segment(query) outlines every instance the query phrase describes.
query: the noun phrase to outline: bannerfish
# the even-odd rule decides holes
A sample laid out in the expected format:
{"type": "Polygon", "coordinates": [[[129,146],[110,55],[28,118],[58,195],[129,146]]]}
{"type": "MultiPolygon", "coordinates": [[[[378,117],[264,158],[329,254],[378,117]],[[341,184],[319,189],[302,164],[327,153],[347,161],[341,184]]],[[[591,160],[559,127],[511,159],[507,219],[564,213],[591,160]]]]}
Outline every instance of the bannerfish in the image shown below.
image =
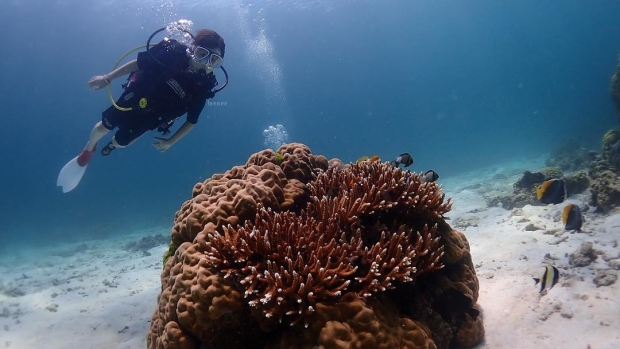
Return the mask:
{"type": "Polygon", "coordinates": [[[413,164],[413,159],[409,153],[403,153],[390,163],[392,167],[397,167],[401,164],[405,167],[407,167],[413,164]]]}
{"type": "Polygon", "coordinates": [[[559,278],[559,272],[557,268],[553,266],[546,266],[542,278],[533,278],[536,286],[540,281],[541,285],[540,292],[541,294],[545,289],[549,290],[558,282],[559,278]]]}
{"type": "Polygon", "coordinates": [[[563,209],[562,216],[562,221],[565,226],[565,230],[573,230],[580,231],[583,223],[583,217],[579,206],[573,204],[569,204],[563,209]]]}
{"type": "Polygon", "coordinates": [[[561,179],[552,179],[542,183],[541,185],[536,188],[536,196],[540,203],[547,204],[558,204],[563,202],[568,196],[567,187],[566,189],[565,181],[561,179]]]}
{"type": "Polygon", "coordinates": [[[434,170],[428,170],[423,174],[422,179],[423,182],[434,182],[438,180],[439,176],[434,170]]]}

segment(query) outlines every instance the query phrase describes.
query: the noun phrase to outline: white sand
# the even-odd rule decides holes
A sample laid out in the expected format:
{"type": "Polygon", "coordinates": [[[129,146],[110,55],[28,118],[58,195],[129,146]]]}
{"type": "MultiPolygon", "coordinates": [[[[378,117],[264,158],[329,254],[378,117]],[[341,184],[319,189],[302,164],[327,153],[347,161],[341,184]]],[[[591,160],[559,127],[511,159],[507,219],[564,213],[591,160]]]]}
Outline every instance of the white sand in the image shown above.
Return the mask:
{"type": "MultiPolygon", "coordinates": [[[[502,208],[487,208],[484,197],[511,193],[513,184],[525,169],[535,170],[543,165],[539,160],[469,173],[458,178],[439,179],[448,195],[453,197],[453,210],[448,214],[454,227],[465,232],[470,243],[480,283],[479,303],[483,309],[486,339],[478,348],[491,349],[526,348],[620,349],[620,280],[608,286],[597,287],[593,281],[596,270],[607,269],[610,274],[619,274],[611,265],[619,265],[620,209],[604,214],[584,212],[586,222],[581,233],[565,232],[560,221],[560,211],[566,204],[522,208],[510,211],[502,208]],[[586,241],[592,242],[595,250],[601,253],[595,261],[584,267],[571,267],[567,258],[586,241]],[[540,293],[532,278],[542,276],[544,265],[555,265],[561,272],[560,282],[551,291],[540,293]],[[505,175],[504,179],[493,178],[498,174],[505,175]],[[536,230],[525,230],[530,223],[536,230]]],[[[143,236],[170,232],[168,227],[158,227],[151,230],[135,232],[122,239],[84,242],[90,249],[82,250],[80,243],[31,251],[11,250],[0,258],[0,348],[36,349],[43,348],[98,348],[115,349],[145,348],[145,336],[160,287],[161,256],[168,246],[162,245],[150,250],[151,256],[120,250],[129,241],[137,241],[143,236]],[[76,250],[82,251],[65,257],[53,254],[76,250]]],[[[584,207],[588,198],[584,194],[571,197],[569,201],[584,207]]]]}
{"type": "Polygon", "coordinates": [[[169,233],[168,227],[132,233],[122,239],[83,242],[53,248],[37,249],[36,254],[32,251],[11,251],[0,260],[0,271],[2,283],[0,298],[0,348],[33,349],[47,348],[52,349],[86,348],[125,349],[146,347],[145,335],[149,326],[149,322],[156,305],[156,297],[161,286],[159,278],[162,266],[162,256],[167,247],[163,245],[149,250],[150,257],[141,252],[131,252],[120,249],[129,241],[138,241],[142,236],[169,233]],[[70,253],[77,250],[82,251],[63,258],[52,254],[70,253]],[[7,296],[9,289],[24,295],[7,296]],[[88,246],[87,251],[80,247],[83,243],[88,246]]]}

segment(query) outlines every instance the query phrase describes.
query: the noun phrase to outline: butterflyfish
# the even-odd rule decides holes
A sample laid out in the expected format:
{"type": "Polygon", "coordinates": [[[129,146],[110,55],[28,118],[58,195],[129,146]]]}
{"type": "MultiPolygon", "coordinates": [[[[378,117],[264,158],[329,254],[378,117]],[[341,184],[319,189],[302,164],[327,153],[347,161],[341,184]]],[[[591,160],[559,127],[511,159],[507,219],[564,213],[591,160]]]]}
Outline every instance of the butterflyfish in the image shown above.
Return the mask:
{"type": "Polygon", "coordinates": [[[561,179],[552,179],[542,183],[541,185],[536,188],[536,194],[538,201],[544,204],[558,204],[564,201],[568,197],[568,193],[566,188],[565,181],[561,179]]]}
{"type": "Polygon", "coordinates": [[[583,223],[583,217],[579,206],[572,204],[570,204],[563,208],[562,217],[562,221],[565,227],[565,230],[573,230],[580,231],[583,223]]]}

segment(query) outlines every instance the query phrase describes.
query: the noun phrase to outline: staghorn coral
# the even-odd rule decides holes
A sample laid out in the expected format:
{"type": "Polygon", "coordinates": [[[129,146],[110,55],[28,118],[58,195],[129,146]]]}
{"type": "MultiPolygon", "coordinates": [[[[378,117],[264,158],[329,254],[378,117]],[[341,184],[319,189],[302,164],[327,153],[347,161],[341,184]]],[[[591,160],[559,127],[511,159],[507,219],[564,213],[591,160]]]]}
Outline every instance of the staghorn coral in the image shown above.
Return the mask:
{"type": "Polygon", "coordinates": [[[267,151],[253,155],[245,166],[239,166],[195,186],[192,198],[177,213],[172,234],[177,250],[166,262],[161,276],[162,290],[147,339],[149,348],[394,348],[447,348],[451,343],[473,345],[483,337],[482,319],[474,309],[478,294],[478,285],[465,236],[451,229],[443,217],[451,206],[435,183],[423,183],[419,176],[374,161],[344,166],[340,161],[312,155],[304,144],[288,144],[279,149],[284,158],[279,167],[275,163],[275,153],[267,151]],[[248,203],[242,209],[231,203],[243,200],[248,203]]]}
{"type": "Polygon", "coordinates": [[[335,298],[346,290],[351,290],[361,297],[368,297],[375,293],[394,288],[393,282],[410,282],[416,274],[441,269],[439,258],[444,254],[440,244],[436,226],[415,232],[404,225],[381,231],[378,241],[362,233],[360,222],[364,217],[397,207],[416,207],[422,217],[427,210],[429,219],[437,219],[450,208],[450,203],[442,203],[443,195],[436,195],[432,185],[422,184],[419,178],[382,164],[366,162],[352,165],[348,171],[321,173],[311,186],[311,198],[307,207],[300,215],[290,212],[275,213],[268,209],[261,209],[252,225],[248,220],[243,227],[236,229],[230,226],[224,228],[224,234],[215,233],[206,244],[206,259],[228,277],[232,275],[246,288],[245,296],[252,296],[249,305],[260,308],[266,317],[276,317],[280,321],[286,315],[294,318],[293,325],[306,315],[311,315],[317,302],[335,298]],[[326,196],[334,188],[339,188],[335,197],[326,196]],[[410,205],[421,201],[424,205],[410,205]]]}
{"type": "Polygon", "coordinates": [[[313,314],[316,301],[340,296],[350,283],[347,279],[353,275],[355,268],[343,260],[348,253],[343,250],[354,249],[355,241],[335,249],[336,245],[334,234],[327,233],[322,237],[320,227],[312,219],[302,223],[293,213],[274,214],[269,210],[262,209],[257,216],[255,224],[246,223],[245,227],[235,230],[231,227],[225,228],[225,235],[215,234],[207,244],[206,257],[213,266],[221,270],[225,277],[233,276],[245,289],[245,298],[251,297],[248,304],[253,307],[259,307],[266,318],[274,317],[281,321],[285,315],[294,318],[293,324],[302,319],[304,314],[313,314]],[[334,257],[338,258],[325,264],[323,261],[334,257]],[[280,227],[286,227],[283,232],[279,232],[280,227]]]}

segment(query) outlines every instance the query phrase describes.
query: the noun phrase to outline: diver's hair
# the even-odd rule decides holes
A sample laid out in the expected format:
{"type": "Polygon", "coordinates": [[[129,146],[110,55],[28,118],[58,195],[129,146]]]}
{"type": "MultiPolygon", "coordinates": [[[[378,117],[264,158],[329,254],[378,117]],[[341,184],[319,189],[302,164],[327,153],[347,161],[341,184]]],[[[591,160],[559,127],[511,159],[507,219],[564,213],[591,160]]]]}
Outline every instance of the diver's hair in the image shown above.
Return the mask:
{"type": "Polygon", "coordinates": [[[224,39],[216,32],[212,30],[206,29],[199,29],[196,34],[194,41],[194,45],[201,46],[207,48],[219,48],[221,51],[221,55],[223,58],[225,51],[225,46],[224,39]]]}

